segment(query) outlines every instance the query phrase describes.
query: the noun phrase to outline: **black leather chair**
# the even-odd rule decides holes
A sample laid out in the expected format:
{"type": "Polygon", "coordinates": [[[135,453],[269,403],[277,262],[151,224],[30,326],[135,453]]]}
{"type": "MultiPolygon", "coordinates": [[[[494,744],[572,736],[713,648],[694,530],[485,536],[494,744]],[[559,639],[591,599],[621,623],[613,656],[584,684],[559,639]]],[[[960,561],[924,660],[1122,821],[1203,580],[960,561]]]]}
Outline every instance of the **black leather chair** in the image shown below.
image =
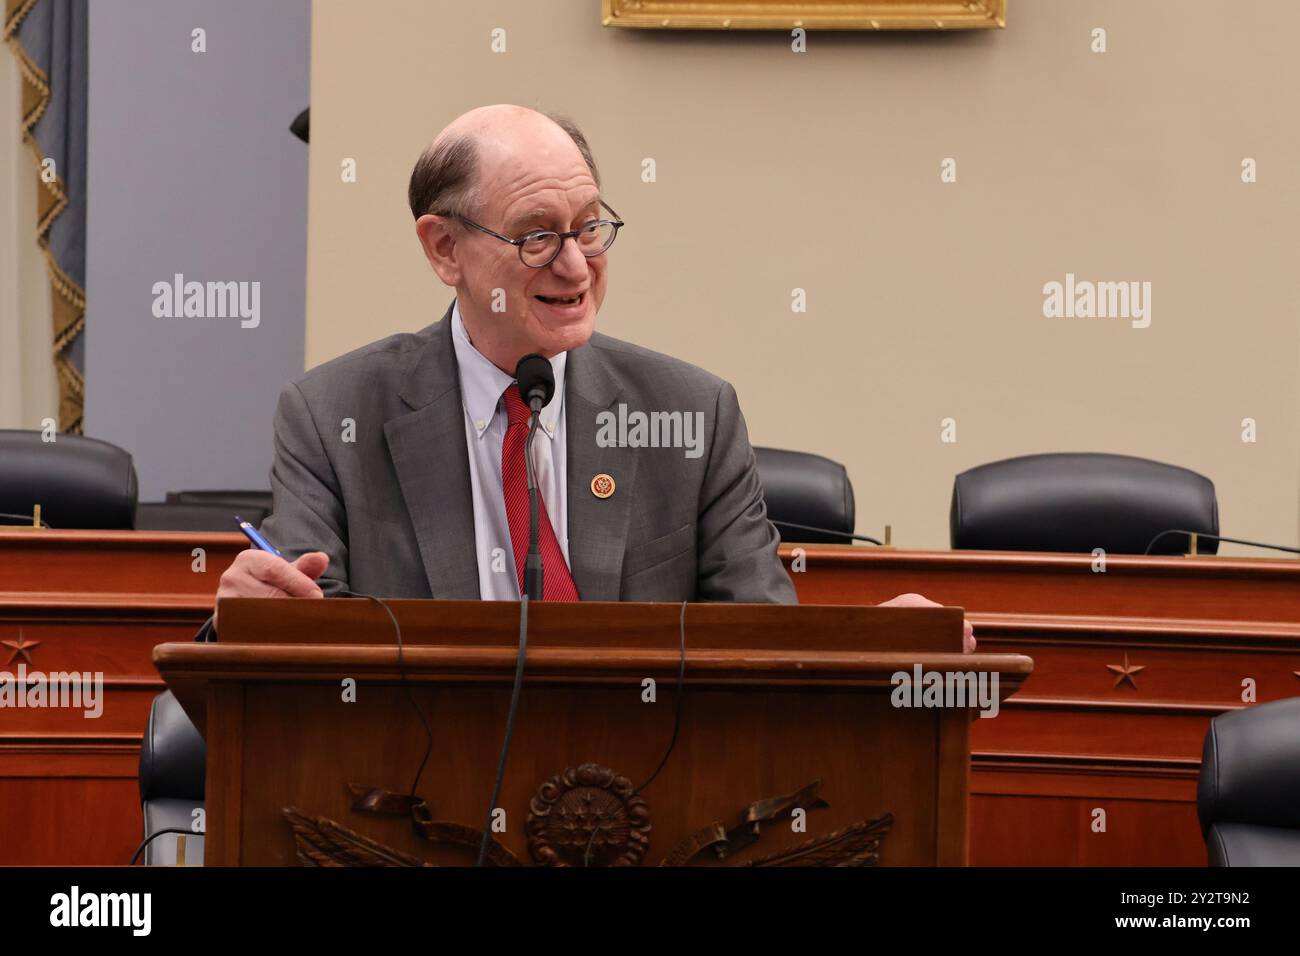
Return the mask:
{"type": "MultiPolygon", "coordinates": [[[[763,487],[768,518],[774,522],[784,521],[851,534],[855,526],[855,504],[853,490],[844,466],[820,455],[755,446],[758,473],[763,487]]],[[[848,537],[786,527],[776,524],[783,541],[806,543],[852,543],[848,537]]]]}
{"type": "MultiPolygon", "coordinates": [[[[1090,552],[1097,548],[1116,554],[1142,554],[1157,535],[1173,528],[1214,535],[1220,533],[1214,485],[1208,478],[1184,468],[1130,456],[1095,453],[1060,453],[1025,456],[986,464],[959,474],[954,481],[950,515],[950,540],[952,549],[1077,552],[1090,552]]],[[[1187,535],[1166,535],[1155,542],[1151,554],[1182,554],[1188,549],[1187,535]]],[[[1197,551],[1216,554],[1219,542],[1201,538],[1197,551]]]]}
{"type": "MultiPolygon", "coordinates": [[[[54,529],[132,529],[139,491],[131,454],[110,443],[75,435],[58,434],[52,442],[43,441],[41,431],[0,430],[0,514],[31,515],[35,504],[41,505],[41,519],[54,529]]],[[[0,524],[16,524],[17,519],[0,517],[0,524]]]]}
{"type": "MultiPolygon", "coordinates": [[[[169,828],[179,828],[187,831],[185,864],[193,865],[202,863],[203,836],[192,832],[196,819],[193,811],[204,807],[205,766],[206,752],[205,742],[169,690],[157,695],[153,702],[141,749],[139,784],[143,814],[145,839],[169,828]]],[[[144,852],[144,864],[149,865],[176,865],[177,834],[164,834],[148,843],[144,852]]]]}
{"type": "Polygon", "coordinates": [[[1300,696],[1227,713],[1213,719],[1205,739],[1197,796],[1198,812],[1211,866],[1300,866],[1300,696]]]}

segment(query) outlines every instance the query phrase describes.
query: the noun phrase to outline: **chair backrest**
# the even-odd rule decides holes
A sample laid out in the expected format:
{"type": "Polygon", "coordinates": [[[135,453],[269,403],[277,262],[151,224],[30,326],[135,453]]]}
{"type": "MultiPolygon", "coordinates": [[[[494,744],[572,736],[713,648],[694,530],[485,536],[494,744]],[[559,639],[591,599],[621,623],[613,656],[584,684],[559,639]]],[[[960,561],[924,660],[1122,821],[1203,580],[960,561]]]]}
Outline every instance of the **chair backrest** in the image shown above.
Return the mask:
{"type": "Polygon", "coordinates": [[[167,492],[165,502],[141,502],[137,510],[136,527],[141,530],[178,531],[231,532],[237,530],[234,519],[236,514],[257,527],[270,513],[272,505],[272,493],[268,490],[210,490],[188,491],[167,492]]]}
{"type": "MultiPolygon", "coordinates": [[[[54,529],[132,529],[138,494],[137,478],[131,455],[111,443],[74,435],[58,434],[53,441],[45,442],[40,431],[0,430],[0,513],[30,515],[36,503],[41,506],[41,517],[54,529]]],[[[13,519],[0,519],[0,524],[14,524],[13,519]]]]}
{"type": "Polygon", "coordinates": [[[204,740],[168,689],[154,699],[142,742],[138,778],[145,839],[143,857],[145,865],[176,865],[179,861],[188,865],[203,858],[203,828],[195,826],[204,803],[206,748],[204,740]],[[182,848],[178,836],[169,830],[178,830],[186,835],[185,858],[177,860],[182,848]]]}
{"type": "Polygon", "coordinates": [[[153,701],[141,748],[138,782],[142,802],[159,799],[204,800],[206,747],[203,739],[169,689],[159,694],[153,701]]]}
{"type": "Polygon", "coordinates": [[[238,530],[234,519],[236,514],[258,527],[267,516],[268,510],[245,503],[217,502],[197,503],[168,501],[164,502],[141,502],[136,509],[136,530],[146,531],[233,532],[238,530]]]}
{"type": "Polygon", "coordinates": [[[230,505],[236,508],[259,509],[268,514],[272,507],[272,492],[268,490],[183,490],[167,493],[166,502],[170,504],[197,504],[206,505],[213,504],[230,505]]]}
{"type": "MultiPolygon", "coordinates": [[[[852,534],[855,526],[855,502],[852,486],[844,466],[820,455],[755,446],[758,474],[763,487],[768,519],[775,522],[782,521],[852,534]]],[[[776,524],[783,541],[807,543],[852,543],[847,537],[791,528],[776,524]]]]}
{"type": "MultiPolygon", "coordinates": [[[[950,538],[952,549],[1078,552],[1090,552],[1097,548],[1116,554],[1142,554],[1159,533],[1177,528],[1214,536],[1220,532],[1214,484],[1207,478],[1188,469],[1131,456],[1096,453],[1060,453],[1025,456],[986,464],[956,475],[950,513],[950,538]]],[[[1166,535],[1155,542],[1151,554],[1183,554],[1188,546],[1187,535],[1166,535]]],[[[1197,551],[1217,553],[1218,541],[1201,539],[1197,551]]]]}
{"type": "Polygon", "coordinates": [[[1210,851],[1211,863],[1219,866],[1247,862],[1300,865],[1300,696],[1221,714],[1213,719],[1205,737],[1197,795],[1198,817],[1210,851]]]}

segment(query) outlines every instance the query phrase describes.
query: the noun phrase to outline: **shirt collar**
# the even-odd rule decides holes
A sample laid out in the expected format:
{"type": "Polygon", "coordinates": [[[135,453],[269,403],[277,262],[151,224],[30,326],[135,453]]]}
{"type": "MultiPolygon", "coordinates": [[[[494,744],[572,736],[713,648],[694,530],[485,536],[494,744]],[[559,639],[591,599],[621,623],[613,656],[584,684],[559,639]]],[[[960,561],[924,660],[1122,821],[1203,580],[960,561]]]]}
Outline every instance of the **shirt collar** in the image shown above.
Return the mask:
{"type": "MultiPolygon", "coordinates": [[[[452,337],[457,364],[459,369],[463,404],[476,432],[476,437],[481,438],[497,413],[502,394],[514,381],[513,377],[500,369],[478,351],[471,342],[456,301],[452,310],[452,337]]],[[[553,439],[562,411],[567,352],[562,352],[549,359],[555,376],[555,391],[551,401],[541,411],[539,432],[553,439]]]]}

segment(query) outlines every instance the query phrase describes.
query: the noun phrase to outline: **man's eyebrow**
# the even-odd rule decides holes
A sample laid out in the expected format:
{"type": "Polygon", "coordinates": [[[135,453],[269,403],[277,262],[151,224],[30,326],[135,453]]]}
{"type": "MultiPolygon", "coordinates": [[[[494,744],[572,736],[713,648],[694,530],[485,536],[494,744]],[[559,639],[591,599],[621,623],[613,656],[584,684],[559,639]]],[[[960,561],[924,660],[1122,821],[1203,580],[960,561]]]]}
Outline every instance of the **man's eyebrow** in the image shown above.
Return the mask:
{"type": "Polygon", "coordinates": [[[521,227],[526,224],[532,222],[545,219],[550,213],[546,210],[538,208],[522,214],[514,218],[507,224],[510,229],[521,227]]]}
{"type": "MultiPolygon", "coordinates": [[[[514,231],[530,223],[545,220],[553,214],[550,210],[536,208],[511,220],[507,226],[507,230],[514,231]]],[[[580,214],[594,207],[599,208],[600,200],[598,196],[582,207],[580,214]]]]}

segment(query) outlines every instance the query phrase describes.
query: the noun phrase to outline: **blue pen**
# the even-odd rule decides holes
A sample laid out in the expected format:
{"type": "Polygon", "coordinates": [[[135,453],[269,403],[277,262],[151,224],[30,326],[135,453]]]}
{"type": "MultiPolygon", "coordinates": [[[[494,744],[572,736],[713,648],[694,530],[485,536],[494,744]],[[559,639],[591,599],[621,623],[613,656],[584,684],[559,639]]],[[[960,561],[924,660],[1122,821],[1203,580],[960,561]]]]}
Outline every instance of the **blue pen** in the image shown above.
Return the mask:
{"type": "Polygon", "coordinates": [[[262,536],[260,532],[248,522],[236,515],[236,519],[242,532],[256,548],[282,558],[282,554],[262,536]]]}

